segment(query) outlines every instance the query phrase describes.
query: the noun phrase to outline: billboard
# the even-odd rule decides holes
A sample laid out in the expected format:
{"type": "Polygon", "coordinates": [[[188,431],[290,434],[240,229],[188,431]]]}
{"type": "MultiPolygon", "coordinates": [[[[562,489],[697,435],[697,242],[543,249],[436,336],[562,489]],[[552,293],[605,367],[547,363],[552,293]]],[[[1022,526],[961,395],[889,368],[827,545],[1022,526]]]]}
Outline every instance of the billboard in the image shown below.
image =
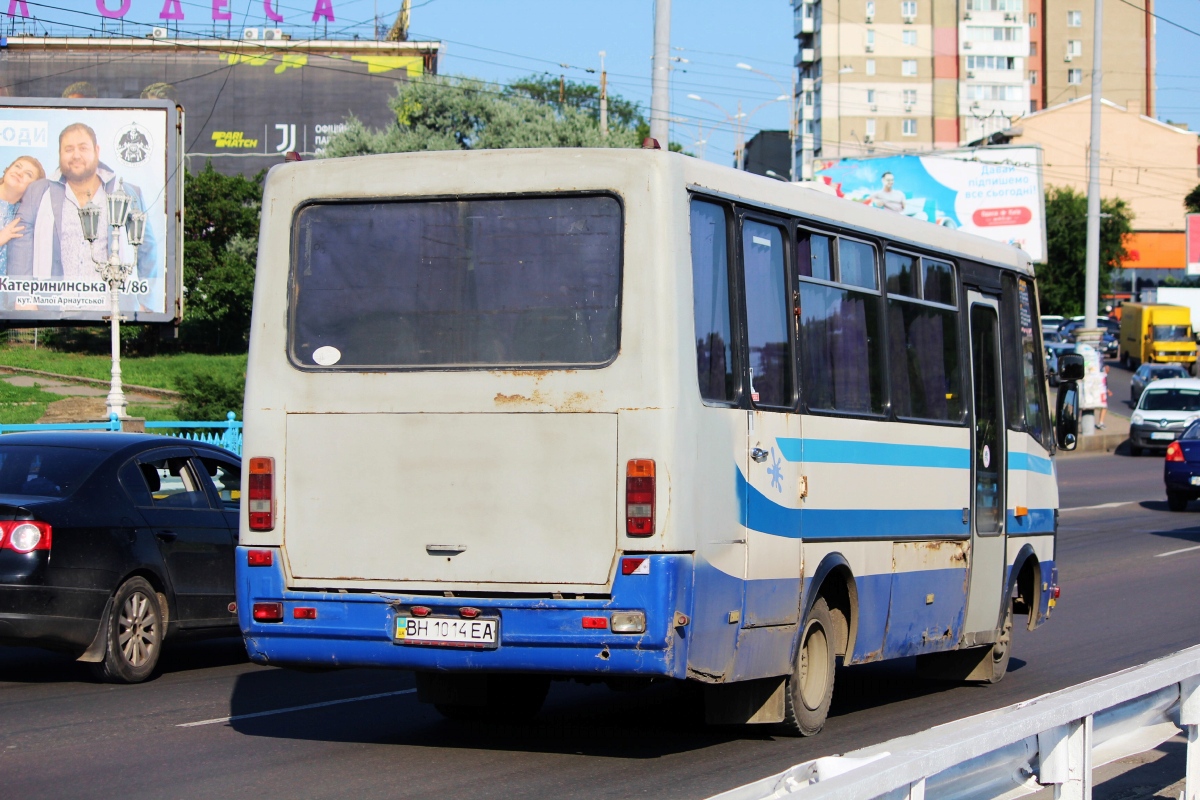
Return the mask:
{"type": "Polygon", "coordinates": [[[814,162],[814,178],[831,186],[839,196],[1025,249],[1034,262],[1045,262],[1046,242],[1041,147],[989,147],[876,157],[814,162]]]}
{"type": "Polygon", "coordinates": [[[109,316],[108,289],[97,270],[96,261],[107,261],[112,244],[106,198],[120,188],[133,198],[132,207],[147,214],[144,242],[133,247],[123,227],[114,241],[121,261],[134,266],[119,295],[121,313],[131,322],[171,322],[180,314],[181,270],[180,221],[182,115],[173,102],[162,100],[6,100],[0,106],[0,222],[0,319],[96,322],[109,316]],[[84,237],[78,209],[92,202],[101,207],[101,235],[91,244],[84,237]]]}
{"type": "Polygon", "coordinates": [[[1186,243],[1186,275],[1200,275],[1200,214],[1186,214],[1185,219],[1186,243]]]}
{"type": "Polygon", "coordinates": [[[210,161],[217,172],[252,176],[281,162],[289,149],[309,156],[320,155],[330,138],[343,129],[352,113],[368,127],[381,128],[396,121],[389,104],[398,84],[435,72],[437,43],[353,41],[295,42],[145,39],[137,40],[54,40],[9,38],[7,47],[0,48],[1,96],[123,99],[156,98],[172,100],[186,110],[190,126],[185,143],[186,169],[196,173],[210,161]]]}

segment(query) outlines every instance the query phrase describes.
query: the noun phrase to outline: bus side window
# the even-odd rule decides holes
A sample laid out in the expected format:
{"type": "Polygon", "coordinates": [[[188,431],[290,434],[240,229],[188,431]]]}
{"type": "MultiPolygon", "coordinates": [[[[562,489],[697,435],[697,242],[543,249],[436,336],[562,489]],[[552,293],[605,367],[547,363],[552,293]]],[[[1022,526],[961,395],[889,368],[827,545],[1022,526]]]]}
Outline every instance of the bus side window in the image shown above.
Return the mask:
{"type": "Polygon", "coordinates": [[[805,404],[812,409],[859,413],[882,413],[884,409],[879,294],[876,288],[875,251],[869,244],[839,238],[835,241],[837,260],[827,278],[817,276],[818,253],[829,254],[831,237],[801,230],[798,234],[798,252],[814,265],[809,276],[802,270],[798,279],[801,304],[799,355],[805,404]]]}
{"type": "Polygon", "coordinates": [[[754,405],[784,407],[792,406],[791,355],[789,339],[789,309],[784,248],[785,237],[780,228],[752,220],[744,220],[742,235],[743,274],[745,283],[746,321],[748,342],[751,398],[754,405]]]}
{"type": "Polygon", "coordinates": [[[717,204],[695,200],[691,204],[690,220],[695,336],[700,395],[704,400],[719,403],[736,403],[738,395],[738,385],[731,332],[729,250],[726,210],[717,204]]]}
{"type": "Polygon", "coordinates": [[[1048,407],[1039,325],[1034,288],[1030,280],[1022,278],[1018,284],[1018,301],[1021,341],[1021,366],[1026,430],[1035,439],[1042,443],[1047,450],[1051,449],[1049,438],[1048,407]]]}
{"type": "Polygon", "coordinates": [[[917,256],[889,251],[886,255],[889,332],[889,363],[893,409],[898,417],[950,421],[961,420],[964,408],[959,366],[959,328],[957,308],[955,304],[953,268],[951,264],[917,256]]]}

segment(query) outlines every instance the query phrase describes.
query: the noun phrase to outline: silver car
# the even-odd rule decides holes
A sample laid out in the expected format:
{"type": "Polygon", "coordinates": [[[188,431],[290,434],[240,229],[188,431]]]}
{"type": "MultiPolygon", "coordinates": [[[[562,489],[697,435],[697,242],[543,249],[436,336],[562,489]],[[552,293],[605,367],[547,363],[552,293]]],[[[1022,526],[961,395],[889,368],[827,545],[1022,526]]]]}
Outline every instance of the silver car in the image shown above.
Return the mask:
{"type": "Polygon", "coordinates": [[[1145,448],[1164,449],[1172,442],[1176,440],[1188,425],[1200,418],[1200,379],[1184,378],[1157,380],[1143,392],[1131,417],[1129,439],[1131,455],[1140,455],[1145,448]]]}

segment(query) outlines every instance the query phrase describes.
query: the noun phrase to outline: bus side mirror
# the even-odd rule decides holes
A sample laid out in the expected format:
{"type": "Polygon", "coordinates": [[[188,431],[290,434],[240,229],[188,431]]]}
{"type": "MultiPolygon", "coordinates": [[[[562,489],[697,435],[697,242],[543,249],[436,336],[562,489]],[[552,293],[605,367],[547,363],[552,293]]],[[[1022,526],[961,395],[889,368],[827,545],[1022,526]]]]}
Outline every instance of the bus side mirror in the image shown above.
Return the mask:
{"type": "Polygon", "coordinates": [[[1071,382],[1081,380],[1084,376],[1084,363],[1082,355],[1074,353],[1062,355],[1059,360],[1059,379],[1066,382],[1071,382]]]}
{"type": "Polygon", "coordinates": [[[1055,426],[1055,437],[1058,447],[1067,451],[1073,450],[1077,447],[1078,427],[1078,383],[1071,381],[1059,385],[1056,403],[1055,426]]]}

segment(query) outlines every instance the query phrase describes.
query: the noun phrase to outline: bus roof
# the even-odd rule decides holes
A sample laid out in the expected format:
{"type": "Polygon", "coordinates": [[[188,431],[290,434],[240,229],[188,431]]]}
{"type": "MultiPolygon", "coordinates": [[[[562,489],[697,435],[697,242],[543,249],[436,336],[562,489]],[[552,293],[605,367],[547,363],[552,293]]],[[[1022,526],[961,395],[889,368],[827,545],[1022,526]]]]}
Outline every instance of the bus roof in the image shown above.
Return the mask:
{"type": "Polygon", "coordinates": [[[944,252],[1032,275],[1033,271],[1028,254],[1016,247],[855,202],[799,184],[788,183],[676,153],[659,150],[603,148],[534,148],[526,149],[412,152],[285,163],[272,168],[268,184],[290,178],[313,187],[313,198],[361,196],[361,192],[371,193],[369,186],[389,172],[390,161],[398,172],[412,174],[413,167],[445,177],[445,195],[493,193],[501,175],[515,175],[538,186],[537,191],[552,191],[551,184],[565,191],[580,189],[581,183],[574,179],[588,170],[614,181],[655,169],[678,174],[688,188],[757,206],[883,236],[916,247],[944,252]]]}

